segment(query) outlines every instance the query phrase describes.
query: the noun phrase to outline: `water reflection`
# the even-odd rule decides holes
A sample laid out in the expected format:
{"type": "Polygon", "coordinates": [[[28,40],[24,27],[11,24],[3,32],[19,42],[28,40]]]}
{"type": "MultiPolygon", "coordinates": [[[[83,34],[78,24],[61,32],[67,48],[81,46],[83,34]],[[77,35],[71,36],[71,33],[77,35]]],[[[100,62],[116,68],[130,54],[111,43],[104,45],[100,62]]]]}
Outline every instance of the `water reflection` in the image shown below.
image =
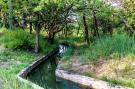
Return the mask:
{"type": "Polygon", "coordinates": [[[59,45],[59,52],[58,54],[61,58],[67,49],[69,47],[65,45],[64,45],[60,44],[62,45],[59,45]]]}
{"type": "Polygon", "coordinates": [[[60,48],[58,54],[53,57],[40,65],[40,66],[30,73],[27,78],[31,81],[46,89],[80,89],[77,85],[73,84],[72,83],[68,81],[62,80],[58,82],[58,80],[56,83],[55,69],[56,71],[57,64],[60,59],[59,55],[60,56],[62,56],[64,52],[65,52],[67,48],[65,46],[61,45],[60,44],[60,48]]]}

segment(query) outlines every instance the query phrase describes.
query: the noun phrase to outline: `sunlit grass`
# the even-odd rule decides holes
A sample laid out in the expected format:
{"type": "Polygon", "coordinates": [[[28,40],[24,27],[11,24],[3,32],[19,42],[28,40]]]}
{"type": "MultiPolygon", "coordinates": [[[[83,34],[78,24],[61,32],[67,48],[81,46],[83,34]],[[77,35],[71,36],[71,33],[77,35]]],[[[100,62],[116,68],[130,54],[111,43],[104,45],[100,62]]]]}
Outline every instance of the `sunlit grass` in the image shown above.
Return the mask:
{"type": "Polygon", "coordinates": [[[41,56],[41,55],[28,52],[24,51],[17,51],[5,50],[2,52],[0,52],[0,79],[2,79],[2,89],[33,89],[29,87],[31,86],[29,86],[25,84],[20,82],[17,78],[17,74],[24,68],[33,61],[40,56],[41,56]]]}
{"type": "Polygon", "coordinates": [[[80,51],[78,55],[84,60],[80,60],[86,62],[90,62],[91,60],[91,62],[96,61],[99,59],[103,58],[106,59],[112,55],[113,54],[117,54],[117,56],[121,57],[125,55],[126,54],[135,54],[135,40],[131,37],[129,37],[125,35],[115,35],[111,37],[109,36],[104,36],[100,38],[99,38],[92,44],[88,47],[89,46],[82,46],[80,49],[80,51]]]}

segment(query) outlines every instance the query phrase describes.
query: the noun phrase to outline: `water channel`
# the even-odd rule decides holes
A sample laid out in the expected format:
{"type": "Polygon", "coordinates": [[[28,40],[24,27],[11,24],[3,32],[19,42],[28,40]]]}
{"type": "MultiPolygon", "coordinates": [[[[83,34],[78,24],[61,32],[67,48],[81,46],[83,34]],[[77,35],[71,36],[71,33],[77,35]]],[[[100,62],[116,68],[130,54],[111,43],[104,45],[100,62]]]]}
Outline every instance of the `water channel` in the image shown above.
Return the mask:
{"type": "Polygon", "coordinates": [[[71,83],[70,81],[62,80],[57,81],[55,74],[55,71],[57,67],[57,60],[58,62],[65,51],[66,51],[67,47],[63,45],[60,45],[59,50],[59,52],[48,60],[43,63],[31,72],[27,77],[28,80],[33,82],[34,83],[46,89],[81,89],[80,87],[75,84],[71,83]]]}

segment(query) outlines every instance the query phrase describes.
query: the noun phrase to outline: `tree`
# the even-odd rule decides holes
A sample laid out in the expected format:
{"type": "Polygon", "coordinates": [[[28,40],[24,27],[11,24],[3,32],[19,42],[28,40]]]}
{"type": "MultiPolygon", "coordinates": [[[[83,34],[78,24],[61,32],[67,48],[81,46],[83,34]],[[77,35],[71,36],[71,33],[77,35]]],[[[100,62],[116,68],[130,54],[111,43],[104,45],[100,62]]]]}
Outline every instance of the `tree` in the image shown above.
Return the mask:
{"type": "Polygon", "coordinates": [[[38,13],[37,15],[37,20],[35,22],[35,26],[36,38],[35,51],[37,54],[39,51],[39,35],[41,28],[40,17],[38,13]]]}
{"type": "Polygon", "coordinates": [[[66,2],[65,4],[63,0],[57,0],[59,1],[53,0],[51,1],[43,0],[39,3],[39,5],[36,9],[35,7],[35,11],[38,11],[42,17],[40,18],[42,18],[42,22],[44,25],[44,27],[48,34],[48,42],[51,44],[53,44],[54,40],[54,38],[56,34],[57,33],[63,30],[63,29],[66,25],[67,21],[68,23],[67,18],[69,15],[70,14],[64,14],[67,13],[72,9],[72,5],[67,5],[66,2]]]}
{"type": "Polygon", "coordinates": [[[135,13],[135,9],[134,4],[135,6],[135,1],[133,0],[124,0],[123,9],[122,10],[124,13],[125,18],[124,22],[126,29],[127,32],[130,36],[134,34],[135,32],[135,16],[134,18],[135,13]]]}
{"type": "Polygon", "coordinates": [[[87,25],[85,13],[83,15],[83,20],[85,33],[85,39],[87,42],[87,44],[91,43],[89,41],[89,37],[88,26],[87,25]]]}

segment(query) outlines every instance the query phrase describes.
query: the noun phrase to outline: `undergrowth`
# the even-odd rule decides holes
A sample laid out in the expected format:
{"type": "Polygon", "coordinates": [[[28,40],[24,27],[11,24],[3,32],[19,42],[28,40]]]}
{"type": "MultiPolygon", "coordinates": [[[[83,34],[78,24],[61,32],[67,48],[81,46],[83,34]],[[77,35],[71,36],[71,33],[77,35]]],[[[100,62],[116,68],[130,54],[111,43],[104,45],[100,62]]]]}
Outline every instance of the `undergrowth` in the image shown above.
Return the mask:
{"type": "MultiPolygon", "coordinates": [[[[34,51],[35,45],[35,36],[34,32],[33,34],[31,34],[27,31],[20,29],[16,29],[14,30],[3,30],[3,34],[5,34],[1,36],[0,41],[1,45],[3,43],[5,47],[13,50],[23,50],[34,51]]],[[[53,45],[48,44],[47,41],[44,36],[40,35],[39,40],[40,52],[44,53],[48,53],[48,51],[50,51],[57,46],[58,46],[58,42],[55,41],[55,44],[53,45]]]]}

